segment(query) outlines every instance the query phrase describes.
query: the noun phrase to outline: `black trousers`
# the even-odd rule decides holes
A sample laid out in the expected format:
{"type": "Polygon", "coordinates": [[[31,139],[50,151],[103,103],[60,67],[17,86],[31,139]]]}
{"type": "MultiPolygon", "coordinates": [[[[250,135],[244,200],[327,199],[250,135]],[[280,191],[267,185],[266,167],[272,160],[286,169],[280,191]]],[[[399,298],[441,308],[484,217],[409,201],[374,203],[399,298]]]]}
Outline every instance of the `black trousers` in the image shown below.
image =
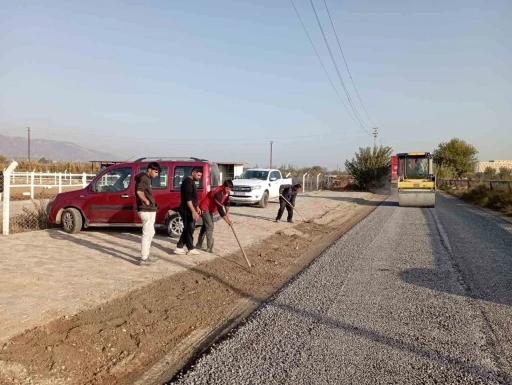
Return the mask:
{"type": "Polygon", "coordinates": [[[187,209],[182,207],[180,210],[180,214],[182,218],[184,226],[182,234],[177,244],[177,248],[181,248],[185,245],[189,251],[194,249],[193,241],[193,237],[196,225],[196,223],[192,216],[192,213],[187,209]]]}
{"type": "Polygon", "coordinates": [[[284,201],[284,199],[280,198],[279,199],[280,203],[280,207],[277,214],[276,220],[280,220],[284,212],[284,211],[286,207],[287,213],[288,211],[287,221],[291,221],[293,217],[293,208],[284,201]]]}

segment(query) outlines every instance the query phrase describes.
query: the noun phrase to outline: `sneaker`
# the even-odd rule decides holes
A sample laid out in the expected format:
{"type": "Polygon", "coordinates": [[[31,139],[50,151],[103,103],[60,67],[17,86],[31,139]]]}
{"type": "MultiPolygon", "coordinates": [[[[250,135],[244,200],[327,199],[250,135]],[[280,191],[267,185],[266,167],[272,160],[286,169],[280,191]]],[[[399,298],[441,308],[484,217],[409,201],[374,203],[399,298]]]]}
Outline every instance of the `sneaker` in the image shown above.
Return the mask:
{"type": "Polygon", "coordinates": [[[188,254],[193,255],[199,255],[201,254],[198,250],[194,249],[192,251],[191,249],[188,253],[188,254]]]}
{"type": "Polygon", "coordinates": [[[177,247],[174,251],[175,254],[181,255],[185,255],[186,253],[186,252],[183,248],[179,248],[177,247]]]}
{"type": "Polygon", "coordinates": [[[275,222],[280,222],[280,220],[279,219],[275,219],[275,222]]]}
{"type": "Polygon", "coordinates": [[[293,220],[289,220],[286,222],[293,223],[294,223],[293,220]]]}
{"type": "Polygon", "coordinates": [[[138,265],[141,266],[149,266],[150,262],[149,257],[144,259],[142,258],[140,258],[138,262],[138,265]]]}
{"type": "Polygon", "coordinates": [[[212,253],[214,253],[213,248],[209,248],[211,249],[207,249],[206,252],[214,254],[212,253]]]}

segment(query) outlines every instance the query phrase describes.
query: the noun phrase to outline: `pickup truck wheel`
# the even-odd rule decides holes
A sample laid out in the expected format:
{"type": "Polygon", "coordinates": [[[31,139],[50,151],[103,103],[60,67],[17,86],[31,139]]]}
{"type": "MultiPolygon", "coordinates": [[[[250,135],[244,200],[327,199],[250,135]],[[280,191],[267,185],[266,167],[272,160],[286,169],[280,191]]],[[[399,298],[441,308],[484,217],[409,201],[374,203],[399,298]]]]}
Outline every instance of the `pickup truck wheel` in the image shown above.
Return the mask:
{"type": "Polygon", "coordinates": [[[268,191],[265,191],[262,197],[258,203],[258,206],[261,208],[265,208],[267,205],[269,199],[269,195],[268,191]]]}
{"type": "Polygon", "coordinates": [[[62,227],[64,231],[71,234],[79,232],[82,228],[83,224],[83,219],[80,211],[75,208],[68,208],[63,211],[61,218],[62,227]]]}
{"type": "Polygon", "coordinates": [[[169,216],[166,221],[166,225],[167,231],[169,236],[173,238],[179,238],[183,232],[184,225],[181,217],[178,213],[173,215],[169,216]]]}

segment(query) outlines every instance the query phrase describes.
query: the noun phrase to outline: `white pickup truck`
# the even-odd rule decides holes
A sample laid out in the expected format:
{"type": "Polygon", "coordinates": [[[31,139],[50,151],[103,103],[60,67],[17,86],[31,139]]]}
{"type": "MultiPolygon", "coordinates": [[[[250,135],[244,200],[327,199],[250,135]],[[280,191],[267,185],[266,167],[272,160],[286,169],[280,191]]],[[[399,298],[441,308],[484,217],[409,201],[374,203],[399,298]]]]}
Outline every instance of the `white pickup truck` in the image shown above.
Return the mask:
{"type": "Polygon", "coordinates": [[[255,168],[246,170],[243,174],[233,180],[234,187],[230,195],[230,202],[239,203],[258,204],[259,207],[264,208],[266,207],[269,199],[278,197],[279,195],[280,186],[284,184],[292,184],[292,178],[284,179],[282,176],[280,171],[276,169],[265,169],[255,168]]]}

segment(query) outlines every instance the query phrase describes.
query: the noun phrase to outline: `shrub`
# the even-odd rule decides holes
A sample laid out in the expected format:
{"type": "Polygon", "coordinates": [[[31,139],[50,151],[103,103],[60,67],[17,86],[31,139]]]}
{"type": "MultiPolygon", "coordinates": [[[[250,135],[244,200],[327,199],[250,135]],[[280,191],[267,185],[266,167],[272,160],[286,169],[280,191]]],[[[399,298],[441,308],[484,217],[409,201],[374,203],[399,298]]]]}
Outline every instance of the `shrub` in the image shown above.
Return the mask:
{"type": "Polygon", "coordinates": [[[483,184],[460,194],[460,198],[468,203],[502,212],[508,215],[512,215],[512,193],[510,192],[491,190],[487,189],[483,184]]]}

